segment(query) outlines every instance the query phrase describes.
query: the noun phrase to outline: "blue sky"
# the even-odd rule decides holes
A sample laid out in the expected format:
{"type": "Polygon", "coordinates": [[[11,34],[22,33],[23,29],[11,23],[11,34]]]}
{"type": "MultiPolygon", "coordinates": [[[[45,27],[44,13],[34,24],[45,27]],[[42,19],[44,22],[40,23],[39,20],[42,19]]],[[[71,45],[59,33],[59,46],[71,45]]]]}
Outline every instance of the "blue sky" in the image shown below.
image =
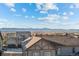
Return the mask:
{"type": "Polygon", "coordinates": [[[13,3],[0,3],[0,28],[43,28],[58,29],[79,29],[79,4],[73,3],[15,3],[17,4],[13,3]]]}

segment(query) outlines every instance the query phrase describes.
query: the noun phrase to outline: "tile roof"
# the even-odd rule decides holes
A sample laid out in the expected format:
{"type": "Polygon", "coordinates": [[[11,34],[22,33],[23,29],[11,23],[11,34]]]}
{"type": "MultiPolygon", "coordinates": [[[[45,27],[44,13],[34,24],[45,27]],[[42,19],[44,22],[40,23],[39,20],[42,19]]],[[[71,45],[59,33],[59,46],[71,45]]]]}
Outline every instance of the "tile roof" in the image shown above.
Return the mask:
{"type": "Polygon", "coordinates": [[[43,36],[41,37],[33,36],[31,40],[26,44],[26,48],[28,48],[33,45],[37,42],[43,38],[46,40],[60,44],[66,46],[79,46],[79,38],[72,37],[68,36],[58,36],[54,35],[56,36],[43,36]]]}
{"type": "Polygon", "coordinates": [[[26,44],[26,48],[28,48],[37,42],[42,38],[40,37],[32,37],[32,39],[26,44]]]}

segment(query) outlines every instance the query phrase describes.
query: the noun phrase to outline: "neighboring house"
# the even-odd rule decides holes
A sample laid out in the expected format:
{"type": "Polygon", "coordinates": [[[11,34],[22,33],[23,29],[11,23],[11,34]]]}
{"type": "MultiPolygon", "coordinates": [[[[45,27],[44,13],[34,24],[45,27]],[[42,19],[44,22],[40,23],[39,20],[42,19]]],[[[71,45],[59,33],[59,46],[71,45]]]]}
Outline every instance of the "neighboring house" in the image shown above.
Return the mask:
{"type": "Polygon", "coordinates": [[[57,55],[64,56],[74,55],[75,53],[79,52],[79,38],[77,37],[72,36],[68,34],[64,35],[40,35],[42,36],[39,35],[33,36],[31,40],[26,44],[26,48],[24,52],[23,51],[24,55],[29,56],[53,56],[57,55]]]}
{"type": "Polygon", "coordinates": [[[22,32],[24,31],[20,32],[22,31],[18,31],[17,33],[16,31],[16,36],[18,40],[19,45],[20,45],[22,41],[23,41],[29,37],[31,36],[31,32],[27,31],[22,32]]]}
{"type": "Polygon", "coordinates": [[[55,55],[56,55],[56,49],[57,49],[56,45],[59,46],[57,45],[61,45],[54,42],[53,43],[47,40],[43,39],[39,37],[33,37],[32,40],[29,41],[26,46],[26,52],[24,54],[28,56],[47,56],[52,55],[50,56],[55,55]]]}
{"type": "Polygon", "coordinates": [[[63,46],[59,46],[58,51],[60,51],[58,52],[58,55],[74,55],[75,53],[79,52],[79,38],[78,38],[79,36],[76,36],[76,35],[72,36],[70,34],[67,34],[67,35],[44,36],[42,38],[46,39],[52,42],[55,42],[63,45],[63,46]],[[74,36],[76,36],[75,38],[74,36]]]}
{"type": "Polygon", "coordinates": [[[14,46],[18,47],[18,39],[16,37],[16,32],[8,32],[7,35],[7,43],[6,41],[7,46],[9,46],[16,45],[14,46]]]}
{"type": "Polygon", "coordinates": [[[7,35],[7,40],[6,44],[9,46],[14,45],[17,47],[21,47],[21,41],[25,40],[26,39],[31,35],[30,32],[26,31],[28,32],[8,32],[7,35]]]}
{"type": "Polygon", "coordinates": [[[6,36],[7,41],[6,39],[6,45],[4,47],[3,45],[4,51],[2,54],[4,56],[22,56],[22,48],[20,47],[19,46],[18,40],[16,36],[16,32],[7,32],[6,35],[3,36],[6,36]]]}

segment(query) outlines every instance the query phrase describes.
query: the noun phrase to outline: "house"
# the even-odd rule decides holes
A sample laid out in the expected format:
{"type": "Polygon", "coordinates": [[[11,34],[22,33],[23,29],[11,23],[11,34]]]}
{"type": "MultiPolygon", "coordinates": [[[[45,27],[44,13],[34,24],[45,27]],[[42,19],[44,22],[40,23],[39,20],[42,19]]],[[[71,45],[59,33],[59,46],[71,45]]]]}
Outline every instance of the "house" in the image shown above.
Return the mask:
{"type": "Polygon", "coordinates": [[[55,49],[57,48],[56,45],[60,45],[55,43],[53,44],[49,41],[46,40],[39,37],[33,37],[32,40],[29,41],[29,43],[27,43],[26,47],[26,51],[28,51],[24,53],[25,55],[30,56],[35,56],[48,55],[46,56],[51,55],[55,55],[56,53],[55,52],[56,50],[55,49]]]}
{"type": "Polygon", "coordinates": [[[44,35],[40,34],[41,35],[36,34],[36,36],[33,36],[29,42],[25,45],[26,48],[24,52],[23,51],[24,55],[29,56],[56,56],[54,55],[65,56],[73,55],[78,52],[79,52],[79,38],[77,37],[72,36],[68,33],[64,34],[65,35],[62,34],[58,35],[60,34],[56,35],[55,33],[55,35],[43,34],[44,35]]]}
{"type": "Polygon", "coordinates": [[[12,47],[12,45],[17,47],[21,47],[21,41],[25,40],[26,39],[31,35],[30,32],[26,31],[27,32],[22,32],[16,31],[18,32],[7,32],[6,36],[7,34],[6,38],[7,36],[7,40],[6,45],[9,45],[7,46],[12,47]]]}
{"type": "Polygon", "coordinates": [[[24,31],[20,32],[22,31],[17,31],[16,33],[16,37],[18,40],[18,44],[21,45],[21,42],[25,40],[26,39],[31,36],[31,32],[27,31],[24,31]]]}
{"type": "Polygon", "coordinates": [[[6,45],[9,47],[15,46],[18,47],[18,39],[16,37],[16,32],[8,32],[7,34],[7,38],[6,45]]]}
{"type": "Polygon", "coordinates": [[[22,56],[22,49],[23,48],[19,47],[19,43],[17,37],[16,36],[16,32],[5,32],[4,34],[3,32],[4,40],[6,40],[5,43],[7,44],[3,44],[3,45],[4,53],[3,51],[2,56],[22,56]]]}

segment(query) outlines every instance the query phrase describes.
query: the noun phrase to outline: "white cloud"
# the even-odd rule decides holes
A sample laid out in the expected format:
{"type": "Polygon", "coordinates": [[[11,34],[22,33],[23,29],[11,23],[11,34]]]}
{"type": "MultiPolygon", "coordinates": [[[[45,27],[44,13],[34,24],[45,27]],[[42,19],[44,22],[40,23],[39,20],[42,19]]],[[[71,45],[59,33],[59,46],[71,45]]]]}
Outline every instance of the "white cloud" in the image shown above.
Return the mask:
{"type": "Polygon", "coordinates": [[[12,28],[19,27],[19,24],[16,24],[16,22],[12,20],[9,21],[9,19],[0,19],[0,28],[12,28]],[[17,25],[18,25],[18,26],[17,27],[17,25]]]}
{"type": "Polygon", "coordinates": [[[16,9],[14,8],[9,9],[13,12],[16,12],[16,9]]]}
{"type": "Polygon", "coordinates": [[[74,8],[74,5],[70,5],[70,8],[74,8]]]}
{"type": "Polygon", "coordinates": [[[26,8],[22,8],[22,11],[25,12],[26,12],[26,8]]]}
{"type": "Polygon", "coordinates": [[[49,22],[57,22],[66,21],[70,18],[67,16],[62,16],[55,14],[50,14],[46,17],[42,17],[37,19],[39,20],[49,22]]]}
{"type": "Polygon", "coordinates": [[[57,10],[58,12],[59,8],[55,5],[57,4],[49,3],[37,3],[36,6],[37,7],[36,11],[39,10],[41,12],[45,12],[43,11],[48,12],[48,10],[57,10]]]}
{"type": "Polygon", "coordinates": [[[40,13],[44,13],[43,14],[48,12],[44,11],[40,11],[40,13]]]}
{"type": "Polygon", "coordinates": [[[1,22],[0,25],[1,25],[5,24],[1,22]]]}
{"type": "Polygon", "coordinates": [[[26,29],[26,26],[30,27],[27,25],[25,24],[27,23],[24,23],[20,24],[20,23],[12,20],[6,19],[0,19],[0,28],[24,28],[25,27],[26,29]]]}
{"type": "Polygon", "coordinates": [[[43,5],[43,10],[48,10],[46,11],[51,10],[59,10],[59,9],[56,5],[51,3],[46,3],[48,4],[43,5]]]}
{"type": "Polygon", "coordinates": [[[64,11],[63,16],[70,16],[74,15],[74,12],[70,11],[71,12],[65,12],[64,11]]]}
{"type": "Polygon", "coordinates": [[[50,22],[56,21],[59,17],[59,16],[55,14],[53,15],[48,15],[47,17],[37,18],[40,20],[50,22]]]}
{"type": "Polygon", "coordinates": [[[63,15],[67,15],[66,11],[65,13],[64,11],[63,15]]]}
{"type": "Polygon", "coordinates": [[[10,11],[15,12],[16,12],[15,5],[14,3],[6,3],[5,5],[10,8],[10,11]]]}
{"type": "Polygon", "coordinates": [[[74,12],[69,12],[70,15],[74,15],[74,12]]]}
{"type": "Polygon", "coordinates": [[[8,20],[6,19],[0,19],[0,22],[8,22],[8,20]]]}
{"type": "Polygon", "coordinates": [[[64,16],[62,17],[64,20],[68,20],[70,18],[68,16],[64,16]]]}
{"type": "Polygon", "coordinates": [[[32,16],[32,18],[35,18],[35,16],[32,16]]]}
{"type": "Polygon", "coordinates": [[[27,14],[25,17],[26,18],[28,18],[27,14]]]}
{"type": "Polygon", "coordinates": [[[70,6],[70,8],[79,8],[79,3],[72,3],[70,6]]]}
{"type": "Polygon", "coordinates": [[[6,19],[0,19],[0,28],[5,27],[7,27],[7,23],[10,22],[6,19]]]}
{"type": "Polygon", "coordinates": [[[79,3],[75,3],[74,6],[75,4],[75,8],[79,8],[79,3]]]}
{"type": "Polygon", "coordinates": [[[38,10],[41,10],[42,8],[43,3],[36,3],[36,6],[38,10]]]}
{"type": "Polygon", "coordinates": [[[15,4],[13,3],[6,3],[5,5],[11,8],[11,7],[15,7],[15,4]]]}

